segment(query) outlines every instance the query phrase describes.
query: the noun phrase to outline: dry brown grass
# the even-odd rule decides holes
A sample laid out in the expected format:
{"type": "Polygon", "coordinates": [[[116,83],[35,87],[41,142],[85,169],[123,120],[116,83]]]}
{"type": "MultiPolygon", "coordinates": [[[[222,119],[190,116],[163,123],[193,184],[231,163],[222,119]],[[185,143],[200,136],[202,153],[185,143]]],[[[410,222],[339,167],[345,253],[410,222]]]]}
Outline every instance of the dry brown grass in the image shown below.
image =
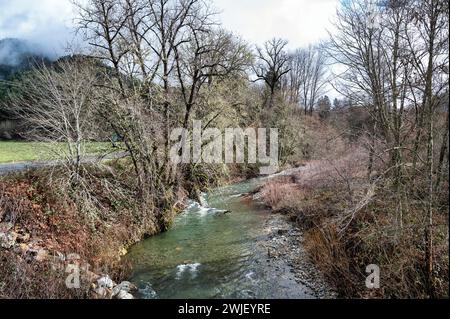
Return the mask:
{"type": "Polygon", "coordinates": [[[15,299],[76,299],[87,298],[89,295],[89,283],[82,281],[83,286],[78,289],[68,289],[65,285],[65,280],[67,275],[64,271],[56,270],[49,264],[40,262],[27,260],[26,257],[6,250],[0,250],[0,298],[15,299]]]}

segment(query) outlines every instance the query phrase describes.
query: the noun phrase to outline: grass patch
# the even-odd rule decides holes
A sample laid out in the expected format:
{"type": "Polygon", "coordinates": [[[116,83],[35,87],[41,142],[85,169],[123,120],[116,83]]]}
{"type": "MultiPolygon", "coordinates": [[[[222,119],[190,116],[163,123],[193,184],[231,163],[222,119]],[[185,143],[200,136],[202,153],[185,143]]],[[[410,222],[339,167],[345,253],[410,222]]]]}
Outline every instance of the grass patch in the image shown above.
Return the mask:
{"type": "MultiPolygon", "coordinates": [[[[7,163],[22,162],[42,160],[48,160],[57,157],[57,155],[66,152],[66,143],[56,143],[34,142],[3,141],[0,141],[0,163],[7,163]]],[[[87,154],[98,154],[112,150],[112,146],[111,143],[105,142],[90,142],[85,145],[87,154]]]]}

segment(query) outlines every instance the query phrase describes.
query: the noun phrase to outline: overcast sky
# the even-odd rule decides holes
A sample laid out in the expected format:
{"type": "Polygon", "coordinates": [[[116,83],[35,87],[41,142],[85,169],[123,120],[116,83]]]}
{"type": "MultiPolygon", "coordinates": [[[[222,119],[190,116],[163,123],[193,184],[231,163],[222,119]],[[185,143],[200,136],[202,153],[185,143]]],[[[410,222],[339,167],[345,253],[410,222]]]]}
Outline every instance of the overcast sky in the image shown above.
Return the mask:
{"type": "MultiPolygon", "coordinates": [[[[260,44],[273,37],[281,37],[289,40],[291,48],[308,45],[326,37],[327,29],[331,29],[330,21],[334,15],[339,0],[214,0],[216,8],[221,11],[221,19],[225,27],[235,32],[251,43],[260,44]]],[[[69,0],[0,0],[0,38],[11,37],[24,38],[42,45],[54,53],[62,53],[67,41],[73,40],[73,21],[74,13],[69,0]]]]}
{"type": "Polygon", "coordinates": [[[66,42],[73,38],[71,31],[73,18],[73,11],[69,0],[0,0],[0,38],[10,37],[23,38],[42,45],[49,50],[50,53],[62,53],[65,46],[66,42]]]}
{"type": "Polygon", "coordinates": [[[269,39],[275,37],[280,37],[289,40],[291,49],[317,42],[321,39],[326,38],[328,29],[332,29],[331,21],[335,14],[339,0],[215,0],[216,6],[222,10],[221,17],[225,27],[243,36],[243,38],[255,44],[260,44],[269,39]]]}

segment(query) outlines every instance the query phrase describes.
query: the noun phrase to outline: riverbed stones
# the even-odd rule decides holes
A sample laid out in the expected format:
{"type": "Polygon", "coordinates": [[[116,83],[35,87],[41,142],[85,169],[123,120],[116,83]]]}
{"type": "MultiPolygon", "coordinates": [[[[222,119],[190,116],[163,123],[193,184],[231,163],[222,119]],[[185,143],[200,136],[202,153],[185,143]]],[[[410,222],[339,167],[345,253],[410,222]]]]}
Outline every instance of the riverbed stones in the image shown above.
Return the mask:
{"type": "Polygon", "coordinates": [[[327,284],[322,274],[316,268],[309,259],[306,251],[302,244],[303,242],[303,233],[292,225],[285,216],[277,214],[273,214],[267,222],[266,227],[268,236],[263,244],[267,249],[268,256],[268,260],[275,263],[282,261],[289,267],[289,271],[294,274],[295,280],[310,290],[316,298],[336,298],[337,294],[327,284]]]}
{"type": "Polygon", "coordinates": [[[130,292],[138,289],[132,283],[125,281],[117,285],[107,276],[103,276],[98,279],[96,285],[94,282],[91,287],[94,294],[94,298],[99,299],[123,299],[125,300],[130,299],[134,299],[134,296],[130,292]]]}
{"type": "Polygon", "coordinates": [[[128,293],[132,291],[136,291],[137,289],[138,288],[131,283],[127,281],[125,281],[114,287],[113,292],[113,296],[117,295],[121,291],[127,292],[128,293]]]}
{"type": "MultiPolygon", "coordinates": [[[[70,255],[66,256],[62,253],[57,251],[52,252],[42,247],[42,240],[37,239],[31,240],[31,235],[22,230],[15,231],[14,224],[7,222],[0,222],[0,248],[5,249],[12,249],[28,262],[36,261],[41,262],[50,261],[53,270],[64,271],[66,263],[71,260],[70,255]]],[[[88,270],[85,270],[84,279],[88,282],[92,282],[91,291],[95,299],[134,299],[131,291],[137,291],[137,287],[129,282],[125,281],[118,285],[107,275],[98,275],[88,270]]],[[[125,247],[120,253],[126,254],[125,247]]]]}

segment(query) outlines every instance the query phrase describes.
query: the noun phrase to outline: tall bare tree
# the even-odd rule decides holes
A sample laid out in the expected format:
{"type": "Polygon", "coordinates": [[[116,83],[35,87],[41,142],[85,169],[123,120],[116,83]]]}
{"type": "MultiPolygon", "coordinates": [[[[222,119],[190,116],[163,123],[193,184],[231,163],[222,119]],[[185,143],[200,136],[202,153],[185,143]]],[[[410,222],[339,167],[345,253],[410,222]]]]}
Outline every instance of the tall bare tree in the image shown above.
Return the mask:
{"type": "Polygon", "coordinates": [[[318,98],[324,93],[324,88],[327,82],[325,64],[325,57],[322,53],[319,47],[310,46],[305,49],[298,49],[289,55],[289,68],[290,70],[286,85],[290,95],[291,102],[299,104],[304,107],[305,114],[312,114],[318,98]]]}
{"type": "Polygon", "coordinates": [[[275,93],[281,89],[281,79],[290,71],[289,66],[289,58],[286,49],[288,42],[285,40],[275,38],[266,42],[265,42],[263,47],[256,47],[258,61],[255,63],[254,70],[258,80],[264,81],[269,91],[268,107],[273,107],[275,93]]]}
{"type": "MultiPolygon", "coordinates": [[[[436,108],[442,103],[448,87],[448,1],[434,0],[417,1],[413,0],[375,2],[368,0],[356,0],[343,3],[339,12],[336,26],[339,31],[336,35],[331,35],[331,45],[327,48],[328,56],[346,68],[338,76],[340,83],[338,87],[340,91],[361,106],[368,107],[374,123],[373,135],[379,138],[384,146],[383,150],[378,150],[377,158],[383,162],[386,175],[393,180],[393,189],[397,198],[397,225],[400,232],[403,228],[403,205],[407,203],[405,185],[417,182],[417,174],[421,174],[422,180],[426,180],[427,190],[417,190],[418,194],[427,193],[426,218],[424,237],[425,244],[424,255],[428,292],[433,296],[433,213],[436,176],[435,145],[436,108]],[[413,122],[409,116],[411,110],[415,111],[413,122]],[[389,154],[389,160],[385,160],[383,154],[389,154]],[[411,139],[411,133],[415,133],[415,139],[411,139]],[[408,159],[412,159],[413,163],[409,166],[408,159]],[[378,17],[375,22],[373,16],[378,17]]],[[[370,158],[372,164],[375,155],[373,146],[370,158]]]]}
{"type": "Polygon", "coordinates": [[[184,128],[188,128],[192,112],[202,88],[206,85],[211,85],[213,80],[219,80],[232,75],[241,76],[251,63],[251,56],[250,51],[245,43],[238,39],[234,39],[234,35],[223,30],[211,30],[208,32],[194,32],[192,40],[176,50],[176,56],[178,79],[177,79],[181,89],[182,100],[185,106],[183,125],[184,128]]]}
{"type": "Polygon", "coordinates": [[[97,80],[94,62],[76,58],[74,61],[61,61],[53,66],[41,66],[33,70],[20,84],[25,94],[11,96],[12,103],[11,107],[14,112],[22,121],[27,128],[26,137],[31,139],[49,143],[49,150],[55,152],[55,155],[67,169],[69,183],[77,184],[81,182],[82,159],[87,155],[86,145],[90,138],[96,137],[92,133],[92,120],[94,100],[94,86],[97,80]]]}
{"type": "Polygon", "coordinates": [[[177,168],[170,164],[169,152],[170,134],[171,129],[179,126],[188,127],[203,88],[212,81],[230,76],[235,72],[242,72],[249,63],[250,57],[246,44],[220,29],[209,1],[203,0],[90,0],[80,6],[79,26],[92,45],[92,55],[110,66],[114,72],[114,76],[107,78],[101,85],[99,100],[104,102],[98,111],[105,120],[122,139],[132,161],[142,194],[166,209],[171,210],[170,204],[174,190],[181,181],[177,176],[177,168]]]}
{"type": "Polygon", "coordinates": [[[427,220],[425,234],[426,247],[425,252],[427,282],[430,295],[434,295],[433,262],[433,224],[435,169],[435,156],[434,152],[435,138],[435,116],[437,108],[448,93],[448,65],[449,61],[448,42],[449,14],[449,5],[447,1],[439,0],[411,1],[411,18],[414,24],[408,31],[406,36],[409,46],[409,52],[415,72],[415,77],[412,89],[417,91],[423,97],[417,108],[418,112],[418,126],[414,149],[414,168],[419,156],[419,145],[425,131],[426,137],[426,158],[428,193],[427,220]]]}

